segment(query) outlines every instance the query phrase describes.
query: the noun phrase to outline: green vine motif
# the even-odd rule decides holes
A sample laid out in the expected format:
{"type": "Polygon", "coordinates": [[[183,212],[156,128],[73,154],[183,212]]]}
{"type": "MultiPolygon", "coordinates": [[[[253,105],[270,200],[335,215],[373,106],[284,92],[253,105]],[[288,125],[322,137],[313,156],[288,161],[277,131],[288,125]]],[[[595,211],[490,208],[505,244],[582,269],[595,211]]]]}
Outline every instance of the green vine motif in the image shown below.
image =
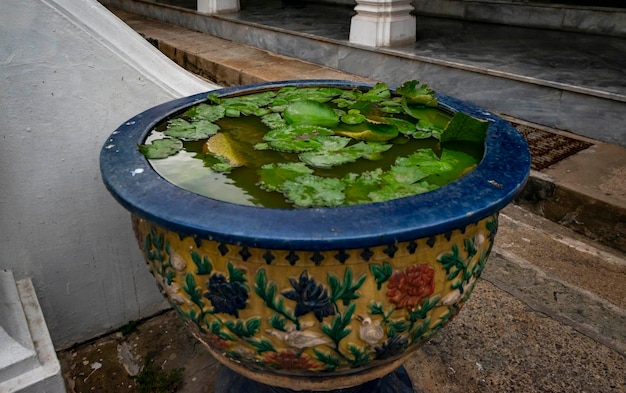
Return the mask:
{"type": "Polygon", "coordinates": [[[377,284],[377,290],[381,290],[382,284],[389,280],[393,273],[393,267],[389,262],[385,261],[382,265],[372,264],[369,266],[371,274],[372,273],[377,284]]]}
{"type": "Polygon", "coordinates": [[[409,328],[406,330],[410,333],[411,342],[418,342],[422,341],[425,335],[429,332],[431,320],[428,313],[436,307],[437,307],[440,299],[439,296],[433,296],[426,299],[419,306],[414,308],[409,314],[407,319],[409,320],[409,328]]]}
{"type": "Polygon", "coordinates": [[[270,341],[264,338],[260,339],[251,339],[251,338],[246,340],[249,344],[256,348],[257,352],[261,354],[265,352],[277,352],[276,348],[274,347],[270,341]]]}
{"type": "Polygon", "coordinates": [[[260,318],[251,318],[244,323],[243,321],[239,320],[235,322],[228,320],[223,323],[226,328],[238,337],[241,338],[247,338],[252,337],[257,334],[260,328],[261,322],[260,318]]]}
{"type": "Polygon", "coordinates": [[[328,274],[328,282],[331,292],[331,296],[330,301],[334,303],[337,311],[339,311],[336,302],[341,300],[344,306],[348,306],[352,300],[358,299],[360,296],[356,291],[360,288],[365,281],[367,276],[364,274],[354,281],[352,275],[352,270],[347,267],[344,277],[343,282],[337,277],[331,273],[328,274]]]}
{"type": "Polygon", "coordinates": [[[488,238],[492,241],[492,245],[493,244],[493,240],[495,237],[498,230],[498,214],[494,214],[491,218],[486,224],[486,227],[489,232],[488,238]]]}
{"type": "Polygon", "coordinates": [[[171,285],[175,277],[175,273],[172,268],[171,261],[171,252],[168,241],[166,242],[163,235],[158,233],[153,226],[150,233],[145,236],[143,250],[146,257],[152,264],[155,270],[155,273],[162,277],[165,281],[167,285],[171,285]]]}
{"type": "Polygon", "coordinates": [[[324,352],[316,348],[314,350],[315,358],[319,361],[324,364],[324,370],[329,371],[333,371],[338,368],[341,364],[341,360],[336,356],[331,353],[324,352]]]}
{"type": "Polygon", "coordinates": [[[405,319],[395,320],[389,318],[396,309],[397,308],[393,307],[388,311],[386,313],[381,303],[371,302],[370,305],[370,315],[382,315],[382,325],[386,327],[386,336],[391,338],[401,333],[408,331],[411,326],[405,319]]]}
{"type": "Polygon", "coordinates": [[[355,345],[350,345],[349,350],[354,359],[351,363],[352,367],[358,367],[366,364],[370,362],[372,353],[367,347],[363,348],[356,347],[355,345]]]}
{"type": "Polygon", "coordinates": [[[190,300],[202,311],[204,309],[204,305],[202,299],[202,294],[200,290],[197,286],[195,280],[195,276],[191,273],[187,273],[185,277],[185,281],[182,288],[189,296],[190,300]]]}
{"type": "Polygon", "coordinates": [[[442,265],[446,271],[448,281],[453,281],[451,287],[453,290],[458,289],[462,296],[465,287],[470,281],[474,275],[475,269],[468,269],[471,261],[477,252],[473,239],[465,239],[464,242],[466,256],[465,260],[461,255],[457,244],[453,245],[451,253],[444,254],[437,259],[442,265]]]}
{"type": "Polygon", "coordinates": [[[322,331],[333,341],[336,350],[339,351],[339,345],[340,341],[351,333],[351,329],[348,327],[352,321],[352,317],[356,308],[356,304],[354,302],[346,309],[344,313],[339,313],[334,317],[332,323],[329,325],[324,323],[321,327],[322,331]]]}
{"type": "Polygon", "coordinates": [[[212,273],[213,268],[212,264],[210,260],[207,256],[200,256],[196,251],[191,251],[190,253],[193,261],[196,266],[196,274],[201,275],[208,275],[212,273]]]}
{"type": "Polygon", "coordinates": [[[265,305],[280,315],[271,318],[269,323],[276,323],[274,327],[280,330],[285,330],[285,321],[279,316],[282,316],[296,325],[296,329],[300,331],[300,322],[289,309],[287,309],[282,298],[277,298],[277,294],[278,290],[276,284],[268,282],[266,274],[264,269],[260,269],[257,273],[256,277],[255,292],[265,303],[265,305]]]}

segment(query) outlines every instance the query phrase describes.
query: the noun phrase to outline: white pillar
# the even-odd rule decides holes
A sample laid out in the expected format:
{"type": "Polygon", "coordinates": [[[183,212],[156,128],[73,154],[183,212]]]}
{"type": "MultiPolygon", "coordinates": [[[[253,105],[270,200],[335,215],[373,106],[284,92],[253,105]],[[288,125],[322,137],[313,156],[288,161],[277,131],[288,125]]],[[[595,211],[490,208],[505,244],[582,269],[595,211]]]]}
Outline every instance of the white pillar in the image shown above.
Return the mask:
{"type": "Polygon", "coordinates": [[[197,11],[201,13],[214,14],[218,13],[231,12],[235,12],[240,10],[239,0],[197,0],[197,11]]]}
{"type": "Polygon", "coordinates": [[[350,33],[350,42],[375,47],[400,45],[413,43],[416,39],[416,21],[414,16],[409,13],[414,9],[411,4],[411,0],[356,0],[357,4],[354,10],[358,13],[352,19],[350,33]]]}

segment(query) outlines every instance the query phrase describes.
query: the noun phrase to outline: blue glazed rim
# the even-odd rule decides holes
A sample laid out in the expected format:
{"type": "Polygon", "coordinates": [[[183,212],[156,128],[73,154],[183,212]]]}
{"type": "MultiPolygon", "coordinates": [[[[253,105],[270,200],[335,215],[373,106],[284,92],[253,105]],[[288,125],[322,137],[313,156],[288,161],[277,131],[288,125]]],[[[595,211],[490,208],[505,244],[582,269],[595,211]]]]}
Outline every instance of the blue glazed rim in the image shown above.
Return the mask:
{"type": "Polygon", "coordinates": [[[188,107],[205,101],[208,93],[220,96],[238,95],[289,86],[310,87],[370,88],[371,84],[333,80],[293,80],[225,88],[178,99],[153,107],[128,120],[112,133],[101,150],[100,165],[103,181],[116,200],[131,213],[184,236],[213,240],[230,244],[267,249],[317,251],[364,248],[412,240],[448,232],[465,227],[499,211],[512,201],[526,183],[530,169],[530,155],[526,141],[510,124],[497,116],[472,104],[448,96],[438,95],[440,106],[450,111],[461,111],[469,115],[490,121],[484,156],[476,169],[460,179],[436,190],[421,194],[380,203],[331,208],[279,209],[245,206],[204,197],[171,184],[154,171],[137,147],[157,124],[188,107]]]}

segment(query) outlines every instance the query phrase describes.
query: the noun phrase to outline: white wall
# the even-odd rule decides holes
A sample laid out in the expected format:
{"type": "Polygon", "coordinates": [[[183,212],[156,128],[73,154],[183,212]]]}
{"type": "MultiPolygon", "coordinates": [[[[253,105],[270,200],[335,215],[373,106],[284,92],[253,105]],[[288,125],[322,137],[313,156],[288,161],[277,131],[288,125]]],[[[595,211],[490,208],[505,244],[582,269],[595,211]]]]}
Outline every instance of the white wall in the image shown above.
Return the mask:
{"type": "Polygon", "coordinates": [[[107,136],[123,122],[138,112],[175,97],[209,90],[217,87],[201,81],[174,65],[94,0],[2,0],[0,7],[0,268],[12,270],[16,278],[32,277],[55,347],[60,348],[94,337],[133,320],[148,316],[166,307],[141,257],[132,232],[128,213],[118,206],[102,184],[98,168],[99,151],[107,136]]]}

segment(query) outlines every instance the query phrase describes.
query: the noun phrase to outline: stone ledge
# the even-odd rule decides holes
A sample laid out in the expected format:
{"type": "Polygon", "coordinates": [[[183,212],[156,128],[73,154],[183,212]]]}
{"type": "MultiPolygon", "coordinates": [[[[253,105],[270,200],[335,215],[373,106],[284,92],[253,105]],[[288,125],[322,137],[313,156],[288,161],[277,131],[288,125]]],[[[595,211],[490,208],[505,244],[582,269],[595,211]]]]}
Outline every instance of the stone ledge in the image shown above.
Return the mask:
{"type": "Polygon", "coordinates": [[[30,279],[25,279],[15,282],[11,272],[3,270],[0,274],[0,292],[2,299],[0,306],[0,359],[0,392],[41,393],[62,393],[66,392],[61,374],[61,370],[34,288],[30,279]]]}

